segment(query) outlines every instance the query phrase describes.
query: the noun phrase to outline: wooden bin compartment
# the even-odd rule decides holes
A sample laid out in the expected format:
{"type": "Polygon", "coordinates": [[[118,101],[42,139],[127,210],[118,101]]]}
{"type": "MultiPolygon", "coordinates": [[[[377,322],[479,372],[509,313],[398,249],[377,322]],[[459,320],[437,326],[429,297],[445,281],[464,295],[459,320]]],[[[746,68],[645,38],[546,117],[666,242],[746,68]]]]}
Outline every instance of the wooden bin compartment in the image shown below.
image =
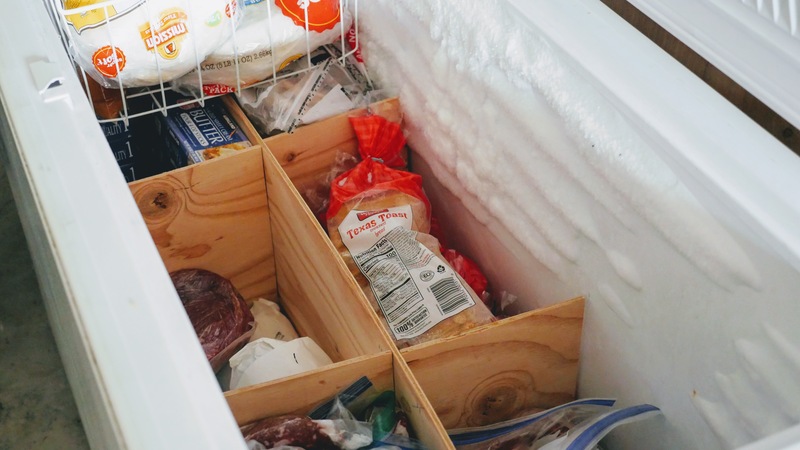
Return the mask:
{"type": "MultiPolygon", "coordinates": [[[[276,250],[283,250],[284,244],[274,239],[262,160],[262,146],[256,146],[237,154],[176,170],[130,184],[133,195],[168,271],[191,267],[206,269],[230,279],[248,302],[261,297],[273,300],[282,305],[300,334],[311,337],[335,362],[385,352],[391,348],[385,335],[375,323],[374,314],[344,285],[335,287],[316,277],[296,281],[296,285],[279,278],[283,272],[276,267],[276,250]]],[[[337,279],[336,268],[319,266],[318,271],[337,279]]]]}
{"type": "Polygon", "coordinates": [[[365,375],[379,390],[393,389],[400,403],[406,407],[413,426],[423,442],[431,449],[452,448],[447,437],[432,408],[375,315],[363,300],[360,289],[288,179],[233,102],[226,98],[228,106],[255,146],[232,155],[208,161],[131,183],[129,187],[168,271],[194,267],[211,270],[231,280],[246,299],[267,298],[279,302],[299,333],[313,338],[333,360],[334,364],[290,377],[226,392],[225,397],[238,424],[246,424],[262,418],[289,413],[305,413],[365,375]]]}
{"type": "MultiPolygon", "coordinates": [[[[400,357],[410,368],[415,381],[420,385],[446,428],[482,425],[512,418],[531,411],[548,408],[574,400],[576,393],[581,332],[583,319],[584,298],[575,298],[550,307],[528,312],[469,330],[460,335],[436,340],[401,350],[400,357]]],[[[292,134],[284,134],[264,139],[268,151],[280,165],[284,176],[290,178],[298,192],[313,190],[340,154],[358,155],[357,141],[347,116],[364,113],[357,110],[299,128],[292,134]]],[[[400,106],[397,99],[391,99],[369,106],[372,112],[394,120],[401,118],[400,106]]],[[[312,216],[307,206],[301,205],[307,216],[312,216]]],[[[320,233],[324,233],[318,223],[314,225],[320,233]]]]}
{"type": "MultiPolygon", "coordinates": [[[[130,187],[168,271],[197,266],[228,277],[248,300],[266,297],[279,302],[301,335],[312,337],[333,360],[334,364],[301,374],[224,393],[239,425],[285,413],[306,413],[364,375],[379,389],[394,389],[420,440],[431,449],[453,449],[444,427],[475,425],[511,418],[534,409],[551,407],[575,398],[584,299],[576,299],[478,327],[461,334],[398,350],[346,265],[298,192],[313,185],[327,171],[339,152],[357,153],[357,143],[345,114],[298,129],[295,133],[262,140],[233,100],[225,98],[229,109],[255,146],[237,153],[132,183],[130,187]]],[[[372,110],[390,118],[400,118],[399,102],[390,100],[371,106],[372,110]]]]}

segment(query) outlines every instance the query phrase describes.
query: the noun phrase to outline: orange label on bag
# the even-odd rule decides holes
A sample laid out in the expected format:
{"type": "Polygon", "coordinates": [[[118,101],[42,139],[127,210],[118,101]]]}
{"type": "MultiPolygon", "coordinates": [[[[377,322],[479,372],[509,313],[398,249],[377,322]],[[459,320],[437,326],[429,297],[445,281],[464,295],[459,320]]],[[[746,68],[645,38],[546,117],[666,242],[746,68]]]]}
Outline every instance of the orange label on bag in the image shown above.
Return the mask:
{"type": "Polygon", "coordinates": [[[188,16],[181,8],[171,8],[162,12],[157,23],[151,26],[149,22],[140,26],[140,34],[147,50],[151,51],[155,49],[164,59],[173,59],[177,57],[180,51],[182,42],[188,32],[188,16]]]}
{"type": "Polygon", "coordinates": [[[308,13],[308,27],[310,31],[322,32],[328,29],[332,29],[340,20],[339,0],[275,0],[275,3],[280,9],[284,15],[292,19],[295,24],[301,27],[305,28],[306,24],[306,9],[308,13]]]}
{"type": "Polygon", "coordinates": [[[115,78],[125,68],[126,58],[121,49],[107,45],[100,48],[93,54],[92,59],[93,66],[104,76],[108,78],[115,78]]]}

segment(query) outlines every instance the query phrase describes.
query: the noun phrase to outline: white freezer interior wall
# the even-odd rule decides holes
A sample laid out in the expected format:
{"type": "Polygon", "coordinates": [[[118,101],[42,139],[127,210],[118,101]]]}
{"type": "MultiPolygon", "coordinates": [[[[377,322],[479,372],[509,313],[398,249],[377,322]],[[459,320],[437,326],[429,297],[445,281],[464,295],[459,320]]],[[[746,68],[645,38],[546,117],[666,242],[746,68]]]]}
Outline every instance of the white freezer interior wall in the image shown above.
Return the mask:
{"type": "Polygon", "coordinates": [[[597,1],[455,1],[405,2],[371,0],[360,8],[360,38],[367,63],[377,81],[400,95],[417,166],[425,173],[435,212],[463,250],[482,264],[495,288],[518,295],[517,308],[530,309],[578,295],[588,296],[578,395],[618,397],[622,406],[648,402],[663,408],[664,417],[625,427],[611,435],[612,448],[734,448],[776,433],[800,422],[800,330],[798,237],[800,206],[790,193],[800,191],[800,160],[597,1]]]}

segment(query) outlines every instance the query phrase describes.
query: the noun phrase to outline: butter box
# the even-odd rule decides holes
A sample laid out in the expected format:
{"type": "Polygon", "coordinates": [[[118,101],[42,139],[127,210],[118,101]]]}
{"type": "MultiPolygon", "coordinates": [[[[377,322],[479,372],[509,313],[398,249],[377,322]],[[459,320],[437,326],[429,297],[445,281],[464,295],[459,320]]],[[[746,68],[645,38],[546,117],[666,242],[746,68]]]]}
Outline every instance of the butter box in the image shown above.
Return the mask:
{"type": "MultiPolygon", "coordinates": [[[[196,102],[169,109],[166,116],[158,114],[157,129],[165,145],[167,153],[172,164],[176,168],[183,167],[233,153],[251,147],[250,143],[241,129],[224,106],[221,98],[213,98],[205,101],[205,107],[196,102]]],[[[169,99],[175,104],[183,101],[180,97],[176,96],[169,99]]]]}

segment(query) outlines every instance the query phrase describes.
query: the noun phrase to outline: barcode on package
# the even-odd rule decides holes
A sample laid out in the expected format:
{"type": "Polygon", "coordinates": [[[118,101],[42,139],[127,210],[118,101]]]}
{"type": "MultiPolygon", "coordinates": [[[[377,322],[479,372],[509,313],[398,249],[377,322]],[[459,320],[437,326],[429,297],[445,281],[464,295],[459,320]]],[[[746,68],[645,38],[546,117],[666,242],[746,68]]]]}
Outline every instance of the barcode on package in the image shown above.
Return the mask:
{"type": "Polygon", "coordinates": [[[442,313],[446,315],[463,306],[471,302],[469,297],[463,287],[454,278],[447,278],[439,281],[430,286],[430,290],[436,299],[441,309],[442,313]]]}

